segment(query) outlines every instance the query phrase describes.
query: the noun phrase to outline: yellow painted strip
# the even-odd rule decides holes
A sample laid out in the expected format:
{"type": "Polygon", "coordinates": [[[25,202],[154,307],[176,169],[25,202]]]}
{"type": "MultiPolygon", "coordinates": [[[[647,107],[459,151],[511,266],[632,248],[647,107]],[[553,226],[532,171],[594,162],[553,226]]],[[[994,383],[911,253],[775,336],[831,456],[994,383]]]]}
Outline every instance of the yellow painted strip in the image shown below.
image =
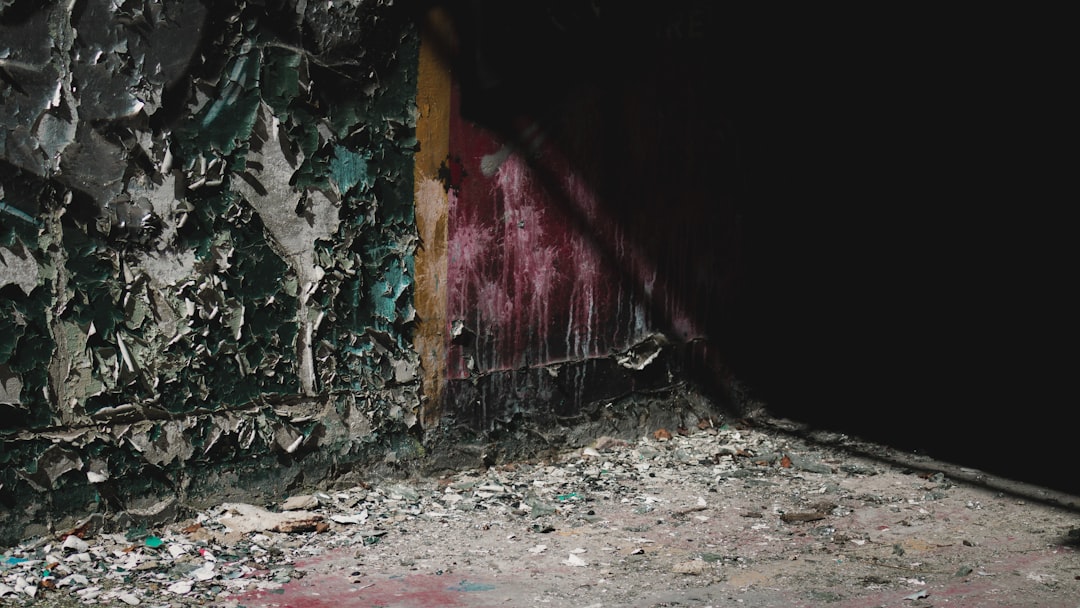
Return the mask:
{"type": "Polygon", "coordinates": [[[417,134],[419,149],[415,156],[415,213],[418,232],[421,242],[415,257],[416,286],[414,304],[419,318],[413,344],[419,354],[422,371],[423,402],[421,408],[421,424],[426,429],[437,427],[443,411],[443,389],[446,377],[448,202],[446,190],[438,178],[439,167],[448,159],[451,94],[450,54],[454,47],[452,24],[447,14],[438,8],[426,14],[422,29],[418,71],[417,102],[418,113],[417,134]]]}

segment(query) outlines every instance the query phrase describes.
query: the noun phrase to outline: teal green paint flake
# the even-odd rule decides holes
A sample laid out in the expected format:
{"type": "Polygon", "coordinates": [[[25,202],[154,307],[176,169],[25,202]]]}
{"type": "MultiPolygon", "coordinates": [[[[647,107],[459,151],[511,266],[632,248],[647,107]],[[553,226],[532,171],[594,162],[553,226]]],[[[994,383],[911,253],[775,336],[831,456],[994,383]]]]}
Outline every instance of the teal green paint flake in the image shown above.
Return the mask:
{"type": "Polygon", "coordinates": [[[17,207],[10,205],[3,201],[0,201],[0,214],[5,214],[13,217],[33,226],[37,226],[38,224],[34,218],[17,207]]]}
{"type": "Polygon", "coordinates": [[[48,252],[44,250],[45,240],[39,237],[40,222],[24,210],[40,212],[42,204],[55,202],[56,191],[43,180],[0,165],[0,193],[8,208],[5,216],[19,218],[12,221],[0,215],[0,246],[22,257],[29,265],[37,265],[37,285],[22,285],[0,282],[0,432],[52,425],[57,418],[56,409],[44,398],[49,383],[48,370],[56,347],[51,335],[48,314],[53,287],[48,252]],[[30,216],[32,222],[20,221],[30,216]]]}
{"type": "Polygon", "coordinates": [[[392,263],[382,270],[381,277],[372,284],[372,288],[368,295],[378,324],[382,328],[388,327],[398,320],[399,304],[400,297],[409,290],[412,281],[401,264],[397,263],[392,263]]]}
{"type": "Polygon", "coordinates": [[[263,53],[264,60],[262,65],[263,69],[261,79],[263,100],[278,114],[286,114],[300,97],[301,91],[299,74],[304,64],[304,55],[295,49],[281,47],[267,46],[263,53]]]}
{"type": "Polygon", "coordinates": [[[63,244],[66,251],[66,269],[74,290],[73,297],[63,317],[89,328],[93,324],[93,332],[96,338],[93,342],[108,341],[112,339],[116,325],[121,319],[121,313],[116,306],[123,290],[122,286],[117,279],[120,271],[117,252],[110,250],[104,241],[89,235],[72,222],[65,222],[63,244]]]}
{"type": "Polygon", "coordinates": [[[359,184],[365,191],[371,188],[373,182],[368,175],[367,159],[363,156],[338,145],[334,150],[333,156],[329,164],[330,176],[336,184],[340,193],[345,194],[359,184]]]}
{"type": "Polygon", "coordinates": [[[256,50],[235,56],[219,84],[218,96],[196,117],[197,127],[188,131],[198,143],[224,156],[229,155],[246,142],[252,131],[260,101],[259,90],[260,55],[256,50]]]}
{"type": "MultiPolygon", "coordinates": [[[[54,348],[54,344],[50,336],[43,311],[31,309],[25,309],[18,314],[26,320],[26,325],[20,328],[10,328],[13,334],[17,336],[15,347],[7,358],[6,366],[10,372],[21,378],[23,386],[22,399],[25,404],[34,405],[40,402],[36,395],[42,395],[48,384],[47,368],[41,366],[39,362],[51,360],[54,348]]],[[[29,407],[27,414],[28,420],[41,424],[51,422],[51,408],[29,407]]],[[[6,425],[0,422],[0,428],[6,425]]],[[[0,354],[0,360],[5,358],[0,354]]],[[[5,419],[4,423],[11,423],[5,419]]]]}

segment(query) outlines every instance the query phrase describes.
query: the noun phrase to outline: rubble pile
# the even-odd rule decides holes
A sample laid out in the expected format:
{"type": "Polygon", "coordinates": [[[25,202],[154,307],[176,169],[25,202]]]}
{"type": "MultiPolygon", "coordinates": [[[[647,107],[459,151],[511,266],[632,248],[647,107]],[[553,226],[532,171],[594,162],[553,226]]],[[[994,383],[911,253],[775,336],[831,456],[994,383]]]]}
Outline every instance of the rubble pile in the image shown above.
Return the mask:
{"type": "MultiPolygon", "coordinates": [[[[695,429],[658,430],[633,442],[604,436],[587,447],[543,459],[459,472],[439,478],[375,480],[352,488],[316,490],[266,505],[226,503],[170,525],[114,531],[102,515],[93,515],[75,528],[0,551],[0,603],[50,605],[240,606],[262,594],[278,593],[334,563],[348,562],[344,576],[355,591],[376,585],[376,574],[398,571],[439,575],[482,568],[496,575],[521,567],[586,572],[614,606],[653,584],[649,576],[674,589],[725,583],[749,590],[771,578],[806,579],[806,592],[821,600],[869,590],[891,592],[899,599],[923,598],[933,577],[990,577],[997,574],[989,562],[948,555],[930,561],[934,547],[977,547],[978,539],[941,537],[952,518],[937,515],[958,486],[941,472],[898,470],[824,446],[748,428],[735,428],[706,420],[695,429]],[[829,590],[791,568],[795,561],[821,558],[848,568],[829,590]]],[[[974,514],[983,509],[982,499],[966,499],[961,507],[974,514]]],[[[550,600],[562,592],[549,589],[550,600]]]]}

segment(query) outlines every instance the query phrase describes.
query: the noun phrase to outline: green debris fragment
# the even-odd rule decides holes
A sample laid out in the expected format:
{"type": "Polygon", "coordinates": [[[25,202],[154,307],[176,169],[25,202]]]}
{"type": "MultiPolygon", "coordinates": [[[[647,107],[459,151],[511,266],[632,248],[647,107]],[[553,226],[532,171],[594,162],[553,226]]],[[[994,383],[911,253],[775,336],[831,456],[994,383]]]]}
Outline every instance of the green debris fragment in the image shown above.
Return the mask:
{"type": "Polygon", "coordinates": [[[701,558],[704,562],[709,563],[713,563],[718,562],[723,560],[724,556],[720,554],[716,553],[702,553],[701,558]]]}
{"type": "Polygon", "coordinates": [[[0,560],[0,566],[8,567],[20,564],[30,560],[28,558],[24,558],[11,556],[7,556],[2,560],[0,560]]]}
{"type": "Polygon", "coordinates": [[[461,582],[456,585],[450,586],[447,589],[451,591],[462,592],[471,592],[488,591],[496,589],[496,586],[491,584],[471,582],[463,579],[461,582]]]}
{"type": "Polygon", "coordinates": [[[157,548],[163,546],[163,541],[161,538],[154,536],[150,536],[145,539],[145,545],[150,548],[157,548]]]}
{"type": "Polygon", "coordinates": [[[545,502],[535,497],[531,496],[525,499],[525,503],[531,508],[531,517],[536,518],[556,513],[557,508],[553,505],[545,502]]]}

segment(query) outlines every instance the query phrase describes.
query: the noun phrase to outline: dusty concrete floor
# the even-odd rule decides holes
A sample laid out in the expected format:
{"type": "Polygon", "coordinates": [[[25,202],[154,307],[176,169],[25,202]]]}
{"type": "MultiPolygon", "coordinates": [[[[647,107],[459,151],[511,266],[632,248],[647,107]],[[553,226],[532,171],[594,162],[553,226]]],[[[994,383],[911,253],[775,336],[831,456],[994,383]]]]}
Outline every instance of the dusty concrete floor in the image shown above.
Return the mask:
{"type": "Polygon", "coordinates": [[[5,550],[0,584],[0,604],[46,606],[104,605],[294,607],[570,606],[575,607],[745,606],[776,607],[1080,606],[1080,499],[831,434],[806,435],[784,422],[761,420],[752,428],[742,425],[670,430],[629,442],[604,438],[590,448],[433,479],[372,481],[360,487],[325,489],[265,507],[226,504],[188,520],[136,535],[87,534],[82,544],[56,537],[5,550]],[[41,577],[42,568],[51,568],[44,587],[15,589],[41,577]]]}

